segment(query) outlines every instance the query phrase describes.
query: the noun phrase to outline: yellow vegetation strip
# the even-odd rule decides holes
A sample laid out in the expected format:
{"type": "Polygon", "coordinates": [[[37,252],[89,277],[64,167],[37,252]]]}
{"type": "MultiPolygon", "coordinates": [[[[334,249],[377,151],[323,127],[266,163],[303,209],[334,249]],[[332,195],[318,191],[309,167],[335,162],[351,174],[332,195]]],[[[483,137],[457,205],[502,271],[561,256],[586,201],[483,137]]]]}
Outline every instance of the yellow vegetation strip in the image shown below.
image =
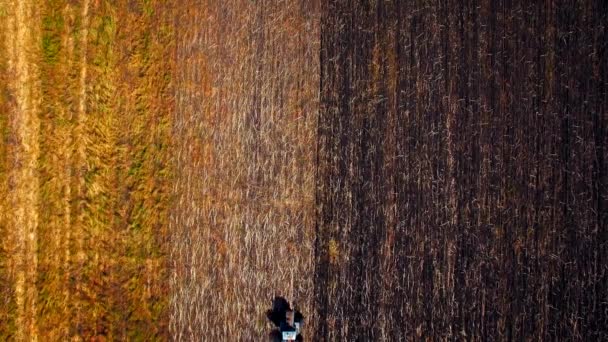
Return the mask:
{"type": "Polygon", "coordinates": [[[13,143],[9,148],[9,203],[12,210],[9,216],[9,239],[14,242],[14,251],[11,255],[12,259],[9,263],[9,272],[14,275],[14,290],[16,305],[16,340],[37,341],[37,332],[35,319],[37,294],[35,283],[37,268],[38,187],[37,164],[39,152],[38,140],[39,132],[39,121],[37,116],[39,96],[37,89],[37,71],[34,63],[37,53],[37,38],[39,34],[36,23],[37,12],[31,1],[23,0],[3,4],[7,12],[7,16],[5,32],[8,68],[11,76],[9,88],[15,99],[14,105],[9,110],[9,129],[13,143]]]}

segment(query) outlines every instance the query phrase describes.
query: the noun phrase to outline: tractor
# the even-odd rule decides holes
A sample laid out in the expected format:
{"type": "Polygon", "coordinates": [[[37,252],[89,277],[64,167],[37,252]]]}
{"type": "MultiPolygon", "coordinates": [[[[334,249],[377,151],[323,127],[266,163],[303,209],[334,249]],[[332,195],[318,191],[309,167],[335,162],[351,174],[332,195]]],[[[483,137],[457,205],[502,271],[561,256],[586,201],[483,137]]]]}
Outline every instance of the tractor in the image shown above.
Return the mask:
{"type": "Polygon", "coordinates": [[[268,319],[273,323],[275,327],[269,335],[269,340],[275,342],[282,341],[302,341],[303,339],[301,332],[304,321],[304,316],[297,310],[293,309],[288,301],[282,297],[275,297],[273,301],[272,308],[266,312],[268,319]]]}

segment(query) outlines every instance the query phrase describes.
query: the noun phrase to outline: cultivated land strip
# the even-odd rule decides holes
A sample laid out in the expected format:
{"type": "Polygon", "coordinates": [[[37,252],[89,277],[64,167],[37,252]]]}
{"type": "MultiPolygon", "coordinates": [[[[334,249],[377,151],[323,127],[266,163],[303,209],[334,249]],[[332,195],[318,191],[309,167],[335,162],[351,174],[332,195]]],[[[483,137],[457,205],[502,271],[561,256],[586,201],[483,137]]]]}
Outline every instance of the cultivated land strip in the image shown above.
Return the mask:
{"type": "Polygon", "coordinates": [[[7,72],[10,76],[8,90],[14,99],[8,109],[8,132],[11,142],[8,147],[8,169],[9,194],[7,203],[10,207],[7,222],[7,233],[11,251],[9,265],[7,270],[13,281],[15,304],[15,340],[37,340],[36,316],[37,298],[36,279],[38,259],[36,253],[37,249],[38,207],[38,190],[39,182],[37,173],[39,128],[38,111],[39,101],[38,74],[36,64],[38,49],[37,42],[39,32],[35,24],[38,19],[37,7],[30,1],[2,2],[2,9],[6,16],[4,32],[5,53],[7,58],[7,72]]]}

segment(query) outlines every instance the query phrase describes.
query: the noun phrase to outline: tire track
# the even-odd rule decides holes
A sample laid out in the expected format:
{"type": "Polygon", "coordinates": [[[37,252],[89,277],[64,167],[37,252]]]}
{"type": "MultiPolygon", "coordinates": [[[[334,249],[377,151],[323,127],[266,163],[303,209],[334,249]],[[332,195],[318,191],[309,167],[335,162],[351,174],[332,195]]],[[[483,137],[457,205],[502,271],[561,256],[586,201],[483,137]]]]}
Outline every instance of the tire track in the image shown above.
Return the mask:
{"type": "MultiPolygon", "coordinates": [[[[76,125],[74,135],[76,150],[76,155],[74,159],[75,173],[76,178],[75,191],[76,195],[81,199],[85,198],[85,191],[84,174],[86,155],[86,145],[84,135],[86,122],[87,100],[87,64],[89,17],[89,0],[83,0],[81,16],[82,24],[80,38],[80,65],[79,86],[78,103],[76,125]]],[[[85,204],[83,200],[77,202],[75,210],[77,214],[74,224],[75,232],[75,247],[76,269],[81,269],[85,261],[84,244],[84,208],[85,204]]],[[[76,320],[75,324],[79,325],[81,321],[80,305],[76,305],[76,320]]],[[[79,288],[82,280],[78,279],[76,287],[79,288]]],[[[66,263],[71,264],[70,255],[66,263]]],[[[69,236],[68,240],[72,239],[69,236]]]]}

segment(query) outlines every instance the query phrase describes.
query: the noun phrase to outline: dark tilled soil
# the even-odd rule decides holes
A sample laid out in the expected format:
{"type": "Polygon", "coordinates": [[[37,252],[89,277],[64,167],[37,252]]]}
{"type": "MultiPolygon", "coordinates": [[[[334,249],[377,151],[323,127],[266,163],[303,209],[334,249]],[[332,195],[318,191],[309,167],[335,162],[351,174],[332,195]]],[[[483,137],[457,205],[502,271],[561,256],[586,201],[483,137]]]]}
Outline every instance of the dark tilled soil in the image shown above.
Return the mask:
{"type": "Polygon", "coordinates": [[[324,4],[321,21],[321,94],[318,145],[316,272],[315,276],[316,340],[444,339],[490,340],[537,339],[601,340],[607,338],[608,308],[606,141],[607,103],[606,5],[598,1],[559,3],[482,1],[461,3],[448,1],[436,3],[391,1],[350,3],[334,0],[324,4]]]}

